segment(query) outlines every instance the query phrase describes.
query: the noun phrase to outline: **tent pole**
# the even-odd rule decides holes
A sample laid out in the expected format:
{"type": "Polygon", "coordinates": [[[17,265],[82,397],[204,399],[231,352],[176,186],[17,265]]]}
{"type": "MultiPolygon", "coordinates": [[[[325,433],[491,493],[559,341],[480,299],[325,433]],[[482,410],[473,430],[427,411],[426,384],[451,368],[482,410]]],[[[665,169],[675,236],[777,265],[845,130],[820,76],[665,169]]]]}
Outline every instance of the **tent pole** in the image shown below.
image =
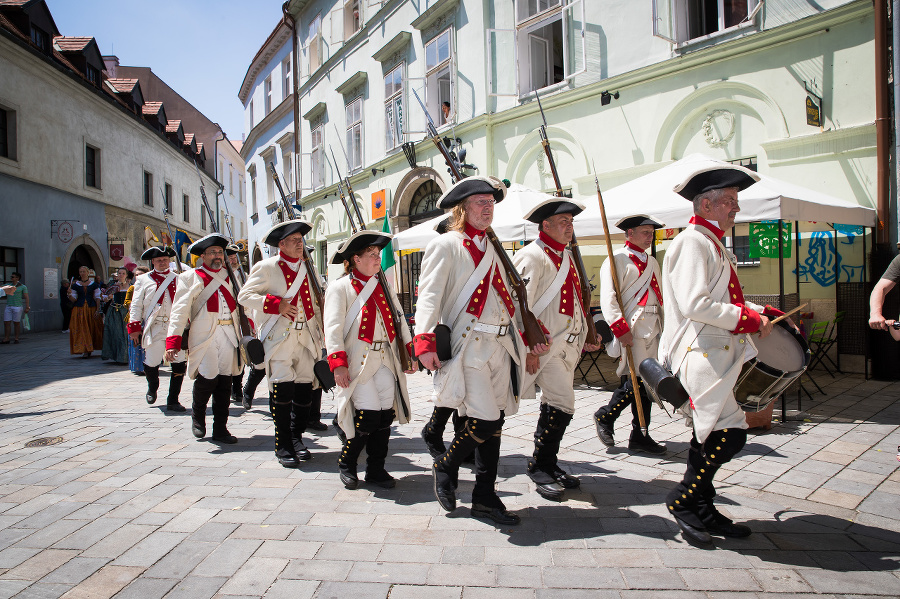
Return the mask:
{"type": "MultiPolygon", "coordinates": [[[[867,274],[868,262],[866,254],[866,227],[862,226],[863,236],[863,241],[862,245],[863,253],[863,259],[862,280],[864,292],[867,292],[868,277],[867,274]]],[[[869,378],[869,332],[870,328],[868,326],[864,328],[864,375],[866,382],[869,378]]]]}
{"type": "MultiPolygon", "coordinates": [[[[839,295],[838,291],[839,279],[840,274],[838,265],[840,260],[839,251],[839,234],[835,226],[832,223],[832,228],[834,231],[834,248],[835,258],[834,263],[835,285],[835,311],[838,312],[838,299],[839,295]]],[[[836,343],[836,361],[838,373],[840,371],[840,345],[836,343]]],[[[835,334],[835,338],[837,338],[837,330],[835,324],[833,328],[835,334]]]]}
{"type": "Polygon", "coordinates": [[[785,303],[784,274],[784,259],[783,236],[783,220],[779,219],[778,222],[778,244],[779,288],[779,309],[786,312],[787,310],[785,303]]]}

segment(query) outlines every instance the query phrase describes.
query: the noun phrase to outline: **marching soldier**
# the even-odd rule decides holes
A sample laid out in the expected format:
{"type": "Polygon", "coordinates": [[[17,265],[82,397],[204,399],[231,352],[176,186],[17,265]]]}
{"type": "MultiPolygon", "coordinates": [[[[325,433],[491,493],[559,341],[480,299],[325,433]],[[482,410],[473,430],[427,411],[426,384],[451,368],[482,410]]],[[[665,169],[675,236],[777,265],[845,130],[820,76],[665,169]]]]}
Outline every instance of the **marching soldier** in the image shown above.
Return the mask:
{"type": "Polygon", "coordinates": [[[304,235],[312,229],[307,221],[296,219],[277,224],[265,234],[263,241],[279,250],[279,254],[256,263],[238,297],[241,304],[256,313],[260,321],[256,323],[258,334],[264,345],[270,397],[270,408],[275,426],[275,454],[280,464],[287,468],[295,468],[312,457],[302,440],[302,434],[306,429],[315,379],[313,367],[321,355],[324,344],[321,312],[313,299],[308,278],[318,275],[309,271],[301,259],[304,246],[304,235]]]}
{"type": "Polygon", "coordinates": [[[524,278],[529,279],[527,290],[531,309],[555,341],[546,355],[539,357],[530,352],[526,357],[526,385],[537,383],[541,390],[540,414],[534,435],[535,447],[527,466],[528,475],[536,485],[537,493],[548,499],[560,501],[565,490],[580,487],[580,481],[560,468],[557,461],[561,440],[575,412],[574,371],[584,351],[596,351],[600,346],[586,345],[587,327],[593,325],[588,306],[583,305],[578,274],[570,251],[566,249],[574,234],[573,217],[584,210],[584,205],[573,200],[553,199],[541,203],[523,217],[539,225],[539,239],[515,254],[514,263],[524,278]]]}
{"type": "MultiPolygon", "coordinates": [[[[438,202],[440,209],[453,209],[449,232],[429,242],[423,257],[415,322],[415,352],[424,366],[434,373],[434,402],[440,407],[457,408],[463,406],[468,417],[464,429],[457,433],[449,448],[436,458],[432,468],[435,495],[444,510],[455,510],[458,469],[463,457],[475,449],[476,475],[471,512],[473,516],[488,518],[501,525],[517,525],[521,518],[507,510],[495,491],[504,416],[514,414],[518,407],[519,385],[523,380],[521,369],[525,362],[526,347],[517,330],[517,314],[510,295],[507,276],[485,234],[493,219],[494,204],[504,199],[507,190],[501,181],[491,177],[476,176],[461,180],[444,193],[438,202]],[[438,325],[449,327],[453,358],[443,363],[438,358],[436,332],[438,325]]],[[[547,345],[533,348],[539,354],[546,353],[547,345]]]]}
{"type": "Polygon", "coordinates": [[[206,435],[206,408],[212,396],[213,427],[212,440],[228,444],[237,443],[237,439],[226,430],[232,377],[240,372],[241,362],[239,348],[241,336],[235,290],[228,279],[224,265],[228,240],[215,232],[200,239],[189,247],[189,253],[200,257],[200,264],[194,269],[183,273],[179,278],[169,324],[166,342],[166,357],[171,363],[181,352],[182,336],[189,321],[188,348],[188,374],[194,381],[192,411],[192,434],[200,439],[206,435]]]}
{"type": "Polygon", "coordinates": [[[401,425],[409,421],[410,409],[405,375],[414,373],[418,367],[414,360],[411,369],[403,372],[395,345],[402,342],[412,355],[411,335],[404,321],[399,331],[395,330],[389,302],[399,311],[399,304],[392,290],[383,288],[376,277],[381,267],[381,249],[389,243],[393,236],[379,232],[360,231],[342,243],[331,263],[344,264],[346,274],[330,285],[326,293],[325,333],[328,362],[337,386],[337,421],[346,435],[338,462],[341,481],[347,489],[354,489],[358,487],[357,460],[363,448],[367,451],[366,482],[385,488],[393,488],[396,480],[384,469],[391,424],[396,416],[401,425]]]}
{"type": "MultiPolygon", "coordinates": [[[[607,347],[609,356],[618,360],[617,373],[620,377],[620,387],[614,391],[608,405],[599,409],[594,415],[598,437],[608,448],[615,444],[613,433],[615,421],[621,412],[630,404],[633,416],[628,449],[656,455],[665,454],[666,448],[642,432],[624,347],[630,345],[635,369],[645,358],[657,356],[659,336],[662,330],[662,292],[660,284],[661,275],[658,261],[647,253],[654,240],[655,231],[665,225],[645,215],[636,215],[621,219],[615,226],[625,232],[626,246],[616,251],[612,257],[615,261],[625,314],[621,313],[614,286],[609,261],[604,262],[600,272],[601,306],[604,317],[615,337],[607,347]]],[[[651,399],[643,385],[639,382],[641,402],[645,423],[649,426],[651,399]]]]}
{"type": "MultiPolygon", "coordinates": [[[[148,404],[155,403],[160,382],[159,369],[166,351],[166,335],[176,289],[176,274],[170,267],[170,258],[177,256],[170,247],[159,246],[149,248],[142,254],[141,259],[150,261],[153,270],[136,278],[129,313],[129,321],[127,328],[132,344],[143,346],[144,351],[144,367],[148,388],[145,398],[148,404]]],[[[186,408],[180,404],[178,400],[187,367],[184,354],[170,361],[172,371],[167,399],[167,410],[175,412],[185,412],[186,408]]]]}
{"type": "MultiPolygon", "coordinates": [[[[241,266],[239,253],[240,249],[238,245],[230,242],[226,248],[226,254],[238,283],[241,287],[246,281],[246,277],[241,266]]],[[[244,373],[244,368],[240,373],[232,378],[231,402],[235,404],[243,404],[243,388],[242,381],[244,373]]],[[[247,380],[253,378],[254,367],[251,363],[250,367],[251,373],[247,380]]]]}
{"type": "Polygon", "coordinates": [[[733,391],[743,364],[757,354],[749,333],[759,332],[762,338],[773,330],[766,314],[777,315],[778,311],[745,301],[736,270],[735,257],[719,242],[725,231],[733,227],[739,207],[737,193],[759,179],[755,173],[738,165],[697,171],[674,190],[693,203],[694,215],[689,225],[670,245],[663,262],[663,288],[665,323],[660,342],[659,358],[678,377],[690,396],[690,401],[680,408],[693,432],[684,479],[666,498],[666,504],[686,538],[706,544],[711,542],[711,535],[746,537],[752,533],[747,526],[734,523],[715,508],[713,479],[717,470],[732,459],[744,446],[747,436],[745,415],[735,400],[733,391]]]}

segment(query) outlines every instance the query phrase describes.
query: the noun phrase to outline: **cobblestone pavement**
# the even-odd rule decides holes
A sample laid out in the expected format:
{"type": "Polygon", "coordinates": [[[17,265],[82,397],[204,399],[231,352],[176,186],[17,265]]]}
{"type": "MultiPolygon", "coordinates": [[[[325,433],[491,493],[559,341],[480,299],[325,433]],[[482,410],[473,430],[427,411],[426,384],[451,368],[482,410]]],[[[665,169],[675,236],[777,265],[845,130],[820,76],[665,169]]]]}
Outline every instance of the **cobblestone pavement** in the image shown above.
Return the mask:
{"type": "MultiPolygon", "coordinates": [[[[720,508],[756,531],[744,540],[717,540],[712,550],[686,544],[663,506],[663,498],[683,473],[690,432],[681,423],[654,412],[652,435],[670,448],[663,459],[633,454],[622,446],[607,450],[596,438],[591,415],[610,393],[597,386],[578,388],[578,413],[563,442],[562,463],[582,479],[582,487],[559,504],[541,499],[523,472],[537,416],[537,404],[527,401],[505,427],[498,489],[508,507],[523,516],[521,526],[501,529],[468,516],[472,472],[461,469],[460,507],[450,515],[441,511],[431,492],[430,461],[417,434],[430,411],[428,375],[410,377],[415,422],[393,428],[388,468],[399,480],[396,488],[344,490],[335,471],[339,444],[332,431],[309,437],[314,459],[297,470],[282,469],[273,458],[273,434],[262,389],[251,412],[233,407],[228,427],[241,441],[235,446],[221,446],[191,437],[188,414],[170,414],[143,401],[145,382],[122,367],[69,355],[66,335],[43,333],[0,349],[0,596],[90,598],[322,597],[411,598],[681,598],[900,596],[900,475],[895,454],[900,443],[900,383],[864,381],[862,376],[813,373],[828,395],[815,395],[769,431],[751,435],[745,450],[717,476],[720,508]],[[64,440],[52,446],[25,448],[30,439],[59,436],[64,440]]],[[[626,443],[630,418],[620,417],[615,436],[626,443]]],[[[191,385],[186,382],[181,399],[189,406],[191,385]]],[[[334,409],[326,394],[324,411],[334,409]]]]}

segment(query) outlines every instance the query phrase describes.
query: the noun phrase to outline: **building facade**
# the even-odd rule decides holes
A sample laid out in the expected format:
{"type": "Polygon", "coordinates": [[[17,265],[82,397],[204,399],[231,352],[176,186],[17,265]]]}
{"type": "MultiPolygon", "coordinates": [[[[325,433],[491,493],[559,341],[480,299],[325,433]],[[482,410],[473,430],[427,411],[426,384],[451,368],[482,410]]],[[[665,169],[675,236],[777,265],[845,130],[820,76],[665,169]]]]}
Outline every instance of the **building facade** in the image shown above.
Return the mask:
{"type": "Polygon", "coordinates": [[[98,279],[107,280],[117,267],[138,264],[150,232],[157,240],[165,234],[167,217],[175,237],[178,228],[194,240],[210,230],[200,202],[200,183],[212,192],[218,185],[205,171],[199,180],[193,163],[204,163],[206,153],[188,138],[175,112],[167,116],[164,103],[148,98],[135,78],[109,77],[94,38],[61,37],[43,0],[26,0],[0,5],[0,183],[0,209],[5,217],[2,250],[4,280],[14,270],[20,271],[31,295],[31,323],[33,330],[50,330],[62,323],[58,296],[61,279],[74,277],[82,264],[94,270],[98,279]]]}
{"type": "MultiPolygon", "coordinates": [[[[320,268],[351,230],[338,195],[332,153],[349,179],[369,227],[380,227],[384,206],[395,232],[435,215],[435,200],[451,183],[445,164],[425,134],[427,113],[454,150],[466,149],[466,174],[490,174],[543,191],[555,190],[537,133],[542,120],[534,96],[539,92],[548,123],[548,132],[564,187],[576,198],[596,202],[592,164],[596,164],[602,187],[607,190],[695,152],[751,166],[766,174],[874,208],[876,165],[874,46],[873,7],[867,0],[823,0],[812,4],[781,0],[674,0],[589,2],[585,0],[454,0],[410,1],[292,0],[289,5],[298,41],[300,155],[293,157],[285,143],[292,132],[292,101],[280,77],[291,54],[291,27],[281,23],[255,58],[240,91],[246,110],[247,142],[243,154],[256,169],[257,211],[273,202],[258,152],[295,165],[300,208],[314,226],[310,238],[320,250],[320,268]]],[[[802,296],[833,303],[835,280],[860,280],[863,268],[841,269],[836,278],[822,275],[835,264],[837,245],[845,265],[862,264],[864,254],[860,235],[840,236],[824,223],[800,223],[801,251],[796,266],[787,263],[785,281],[793,291],[795,270],[800,270],[802,296]]],[[[777,263],[747,260],[742,276],[756,294],[778,293],[777,263]]],[[[400,288],[408,309],[412,308],[419,258],[413,253],[401,260],[400,288]]],[[[598,272],[605,250],[585,243],[589,274],[598,272]]],[[[732,232],[727,241],[739,251],[749,235],[745,224],[732,232]]],[[[264,221],[250,232],[251,247],[262,232],[264,221]]]]}

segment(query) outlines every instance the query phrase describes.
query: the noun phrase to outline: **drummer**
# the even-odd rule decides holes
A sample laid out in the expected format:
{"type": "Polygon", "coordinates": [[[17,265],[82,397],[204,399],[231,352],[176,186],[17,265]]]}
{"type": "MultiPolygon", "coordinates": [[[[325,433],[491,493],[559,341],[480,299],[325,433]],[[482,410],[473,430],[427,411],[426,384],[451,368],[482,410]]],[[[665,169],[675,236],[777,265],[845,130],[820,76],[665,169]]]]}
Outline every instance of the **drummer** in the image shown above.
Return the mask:
{"type": "Polygon", "coordinates": [[[674,189],[693,204],[694,215],[688,227],[675,238],[665,255],[662,269],[664,325],[660,341],[659,357],[681,381],[691,398],[680,410],[693,430],[684,479],[667,496],[666,505],[681,529],[685,538],[701,544],[712,543],[711,535],[743,538],[751,534],[749,527],[734,522],[715,508],[713,479],[717,470],[732,459],[745,445],[747,436],[745,415],[735,400],[733,390],[744,363],[754,357],[757,352],[749,334],[758,332],[761,338],[770,334],[773,326],[768,317],[782,314],[768,306],[764,308],[745,300],[737,274],[735,257],[720,241],[725,232],[733,227],[739,210],[738,193],[760,179],[753,171],[735,165],[709,167],[696,171],[674,189]]]}

